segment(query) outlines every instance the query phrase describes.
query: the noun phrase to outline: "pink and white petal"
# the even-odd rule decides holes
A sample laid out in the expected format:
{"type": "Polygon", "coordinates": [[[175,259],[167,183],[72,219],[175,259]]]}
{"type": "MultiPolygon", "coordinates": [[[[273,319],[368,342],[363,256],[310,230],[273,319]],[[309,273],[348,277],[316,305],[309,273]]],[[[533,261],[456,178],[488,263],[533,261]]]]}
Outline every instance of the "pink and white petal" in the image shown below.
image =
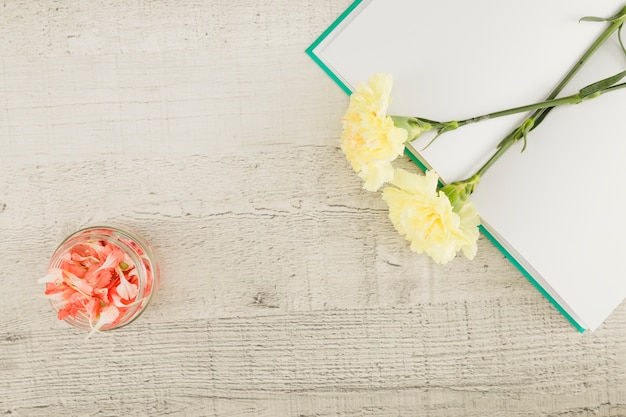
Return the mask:
{"type": "Polygon", "coordinates": [[[99,300],[92,298],[86,303],[85,308],[87,314],[91,323],[93,323],[93,321],[100,313],[100,304],[99,300]]]}
{"type": "Polygon", "coordinates": [[[125,277],[123,271],[117,266],[116,271],[120,278],[120,284],[116,288],[117,292],[122,299],[128,300],[132,300],[136,298],[138,293],[138,289],[137,285],[130,283],[125,277]]]}
{"type": "Polygon", "coordinates": [[[87,337],[88,338],[96,332],[100,330],[105,325],[113,323],[117,319],[119,315],[119,311],[117,307],[110,305],[101,310],[99,318],[95,325],[92,328],[87,337]]]}
{"type": "Polygon", "coordinates": [[[52,282],[59,283],[63,281],[63,277],[62,270],[57,268],[51,268],[45,276],[39,279],[38,278],[38,283],[47,283],[52,282]]]}
{"type": "Polygon", "coordinates": [[[123,303],[120,296],[116,293],[112,293],[111,296],[112,301],[114,306],[123,308],[127,307],[127,305],[123,303]]]}
{"type": "Polygon", "coordinates": [[[93,293],[93,288],[85,280],[80,278],[68,272],[65,272],[65,281],[67,285],[79,292],[88,297],[93,293]]]}
{"type": "Polygon", "coordinates": [[[118,267],[120,263],[124,258],[124,252],[115,245],[107,256],[105,262],[100,265],[96,270],[96,272],[105,269],[110,268],[114,268],[118,267]]]}
{"type": "Polygon", "coordinates": [[[125,254],[123,261],[127,266],[126,270],[128,270],[134,268],[135,265],[131,258],[128,254],[125,254]]]}

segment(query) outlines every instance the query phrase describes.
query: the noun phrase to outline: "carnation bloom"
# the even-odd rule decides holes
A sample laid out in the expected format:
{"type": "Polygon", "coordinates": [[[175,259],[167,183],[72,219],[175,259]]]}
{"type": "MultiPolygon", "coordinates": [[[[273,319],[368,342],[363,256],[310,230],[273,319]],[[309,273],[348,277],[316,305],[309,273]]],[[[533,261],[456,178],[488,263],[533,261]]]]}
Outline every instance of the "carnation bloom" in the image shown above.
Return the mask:
{"type": "Polygon", "coordinates": [[[376,191],[386,182],[390,181],[393,177],[394,172],[391,162],[404,152],[404,144],[408,138],[408,133],[405,129],[396,127],[392,118],[386,114],[390,101],[390,94],[393,82],[390,74],[376,74],[370,78],[368,84],[360,83],[356,86],[356,91],[351,95],[349,107],[342,120],[344,129],[341,139],[341,147],[352,167],[365,182],[363,187],[370,191],[376,191]]]}
{"type": "Polygon", "coordinates": [[[466,200],[463,204],[457,204],[455,208],[446,194],[438,189],[438,175],[433,171],[429,171],[424,175],[416,175],[397,168],[390,186],[383,189],[383,198],[389,206],[389,216],[396,229],[411,242],[411,250],[420,253],[425,253],[432,257],[437,263],[444,264],[452,260],[461,249],[468,259],[473,259],[477,251],[478,227],[480,222],[478,214],[473,204],[466,200]]]}

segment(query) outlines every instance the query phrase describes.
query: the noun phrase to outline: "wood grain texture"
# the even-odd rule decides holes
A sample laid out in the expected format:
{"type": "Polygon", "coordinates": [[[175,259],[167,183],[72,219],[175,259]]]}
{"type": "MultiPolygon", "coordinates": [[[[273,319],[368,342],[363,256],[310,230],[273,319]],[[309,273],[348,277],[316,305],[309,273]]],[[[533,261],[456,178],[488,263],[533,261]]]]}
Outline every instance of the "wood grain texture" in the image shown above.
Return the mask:
{"type": "Polygon", "coordinates": [[[83,2],[13,1],[0,5],[0,404],[0,414],[10,416],[343,416],[540,416],[549,417],[626,416],[626,308],[622,305],[596,333],[580,334],[482,237],[475,261],[459,258],[443,267],[409,251],[406,242],[393,230],[379,194],[365,192],[338,148],[339,120],[348,99],[302,52],[351,1],[83,2]],[[59,241],[81,226],[109,221],[133,227],[150,240],[162,261],[162,286],[146,313],[129,327],[84,339],[84,334],[56,320],[37,280],[59,241]]]}

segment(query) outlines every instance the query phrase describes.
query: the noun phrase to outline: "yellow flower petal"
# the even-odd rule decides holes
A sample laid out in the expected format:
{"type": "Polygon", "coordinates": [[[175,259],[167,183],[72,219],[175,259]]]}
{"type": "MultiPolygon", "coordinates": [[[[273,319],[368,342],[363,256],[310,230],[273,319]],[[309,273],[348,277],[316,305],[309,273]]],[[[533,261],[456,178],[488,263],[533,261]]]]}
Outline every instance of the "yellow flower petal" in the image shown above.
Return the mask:
{"type": "Polygon", "coordinates": [[[428,171],[424,176],[409,173],[401,169],[396,169],[391,186],[383,188],[383,198],[389,206],[389,217],[395,227],[411,244],[411,250],[420,253],[427,253],[436,263],[444,264],[455,258],[457,252],[462,250],[466,257],[471,259],[475,256],[477,247],[479,217],[475,207],[469,202],[465,203],[458,212],[455,212],[448,198],[444,193],[437,190],[438,176],[434,171],[428,171]]]}
{"type": "Polygon", "coordinates": [[[393,175],[390,163],[403,153],[408,134],[405,129],[395,127],[392,118],[386,115],[390,99],[390,94],[393,82],[390,74],[377,74],[371,77],[368,84],[360,83],[350,98],[350,104],[342,120],[344,129],[341,138],[341,148],[354,169],[365,182],[364,187],[371,191],[375,191],[386,182],[390,181],[393,175]]]}

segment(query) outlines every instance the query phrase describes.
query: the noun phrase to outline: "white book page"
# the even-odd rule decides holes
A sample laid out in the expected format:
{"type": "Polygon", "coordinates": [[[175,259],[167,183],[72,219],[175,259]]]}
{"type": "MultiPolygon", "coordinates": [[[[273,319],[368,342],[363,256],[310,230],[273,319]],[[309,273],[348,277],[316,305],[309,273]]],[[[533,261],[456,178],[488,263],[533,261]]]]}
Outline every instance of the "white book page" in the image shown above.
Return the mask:
{"type": "MultiPolygon", "coordinates": [[[[622,6],[613,0],[526,0],[522,1],[456,0],[372,0],[363,5],[361,12],[316,51],[321,60],[351,87],[378,72],[390,72],[395,79],[390,114],[413,115],[441,121],[456,120],[543,100],[552,89],[605,27],[604,23],[578,22],[585,15],[612,16],[622,6]]],[[[623,90],[583,104],[553,111],[543,124],[530,134],[527,151],[522,155],[514,148],[487,173],[473,198],[483,219],[514,247],[571,309],[590,329],[595,329],[626,296],[626,277],[624,264],[617,255],[626,248],[618,239],[626,230],[617,217],[620,204],[614,181],[626,180],[626,168],[621,168],[619,158],[625,152],[623,128],[617,126],[626,108],[626,98],[623,90]],[[602,126],[596,126],[592,120],[603,121],[602,126]]],[[[497,143],[523,119],[523,114],[480,123],[447,133],[426,149],[422,149],[431,137],[420,138],[414,145],[428,164],[438,171],[444,181],[449,182],[467,177],[491,155],[497,143]]],[[[571,93],[591,82],[626,69],[626,58],[613,37],[563,93],[571,93]]]]}

